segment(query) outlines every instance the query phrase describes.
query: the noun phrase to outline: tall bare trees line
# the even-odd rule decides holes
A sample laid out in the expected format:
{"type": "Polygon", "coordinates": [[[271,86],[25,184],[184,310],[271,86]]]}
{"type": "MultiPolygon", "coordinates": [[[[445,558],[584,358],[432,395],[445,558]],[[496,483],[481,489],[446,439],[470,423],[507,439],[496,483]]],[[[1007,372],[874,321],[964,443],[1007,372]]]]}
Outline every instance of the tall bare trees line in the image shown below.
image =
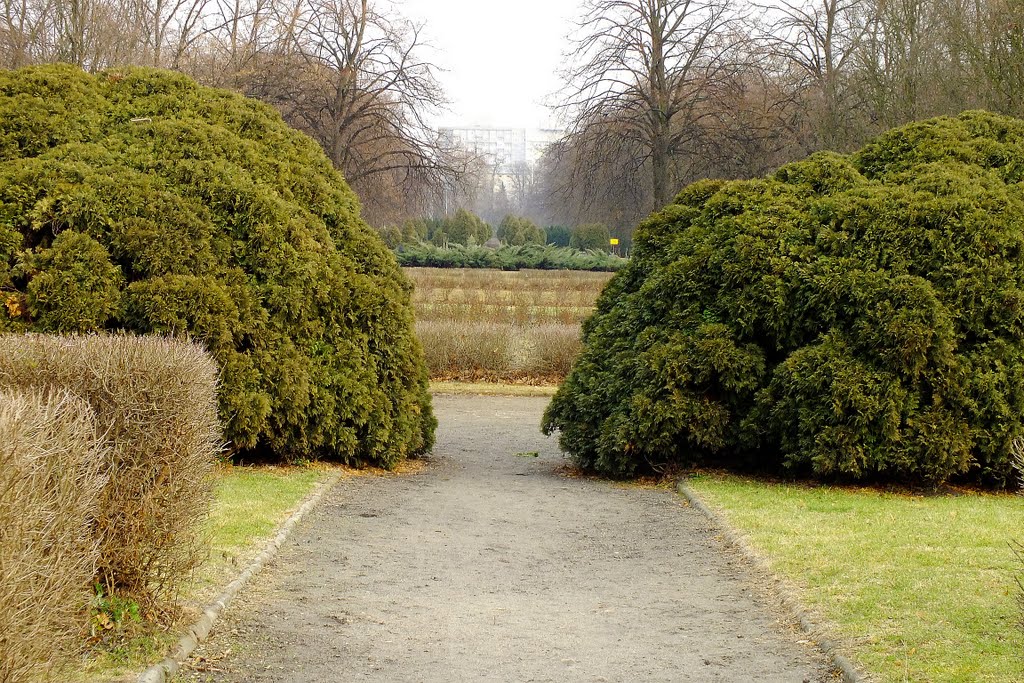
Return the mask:
{"type": "Polygon", "coordinates": [[[568,223],[595,220],[625,226],[665,203],[682,185],[702,177],[751,177],[820,149],[851,150],[880,130],[912,120],[979,107],[1024,116],[1024,0],[763,0],[758,4],[726,0],[588,0],[565,75],[568,85],[558,104],[568,123],[568,136],[548,152],[542,175],[549,220],[568,223]]]}
{"type": "Polygon", "coordinates": [[[495,216],[507,210],[558,223],[602,222],[625,228],[664,203],[684,184],[702,177],[751,177],[819,149],[850,150],[880,130],[914,119],[979,107],[1024,116],[1024,0],[585,0],[565,71],[566,87],[554,104],[567,123],[567,137],[552,147],[535,173],[526,168],[507,186],[497,187],[493,171],[472,155],[447,148],[428,124],[429,115],[445,102],[432,64],[423,58],[421,27],[403,19],[388,0],[0,0],[0,68],[64,60],[92,70],[131,63],[179,69],[209,84],[235,89],[274,104],[289,122],[317,139],[363,200],[366,218],[378,225],[438,210],[438,196],[483,202],[495,216]]]}
{"type": "Polygon", "coordinates": [[[397,14],[390,4],[381,12],[379,0],[0,0],[0,67],[15,68],[29,64],[62,61],[93,70],[129,64],[157,66],[185,71],[208,84],[231,88],[273,104],[291,124],[316,138],[362,199],[365,216],[376,225],[427,211],[440,184],[459,176],[459,157],[444,149],[425,118],[445,101],[432,64],[422,57],[421,28],[397,14]]]}

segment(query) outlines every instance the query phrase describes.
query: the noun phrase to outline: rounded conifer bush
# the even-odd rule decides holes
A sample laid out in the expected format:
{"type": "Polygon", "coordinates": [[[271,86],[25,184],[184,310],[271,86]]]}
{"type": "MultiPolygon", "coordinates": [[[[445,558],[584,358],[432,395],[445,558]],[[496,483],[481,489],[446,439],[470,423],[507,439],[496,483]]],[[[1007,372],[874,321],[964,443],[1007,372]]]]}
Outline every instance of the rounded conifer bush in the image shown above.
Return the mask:
{"type": "Polygon", "coordinates": [[[1012,477],[1010,446],[1024,431],[1024,122],[988,113],[971,111],[958,117],[929,120],[888,131],[851,156],[820,153],[759,180],[696,182],[637,229],[632,261],[612,279],[584,327],[584,350],[544,416],[543,430],[561,432],[561,445],[584,467],[615,476],[628,476],[673,465],[751,468],[836,479],[933,484],[957,479],[1002,486],[1012,477]]]}
{"type": "Polygon", "coordinates": [[[118,69],[91,75],[69,66],[45,66],[0,74],[0,330],[65,333],[110,330],[187,335],[204,343],[219,363],[222,383],[220,407],[226,435],[236,449],[265,451],[281,459],[318,458],[389,465],[431,447],[434,428],[422,351],[413,333],[410,285],[378,235],[360,220],[358,200],[313,140],[287,126],[272,108],[228,92],[202,87],[183,75],[150,69],[118,69]]]}

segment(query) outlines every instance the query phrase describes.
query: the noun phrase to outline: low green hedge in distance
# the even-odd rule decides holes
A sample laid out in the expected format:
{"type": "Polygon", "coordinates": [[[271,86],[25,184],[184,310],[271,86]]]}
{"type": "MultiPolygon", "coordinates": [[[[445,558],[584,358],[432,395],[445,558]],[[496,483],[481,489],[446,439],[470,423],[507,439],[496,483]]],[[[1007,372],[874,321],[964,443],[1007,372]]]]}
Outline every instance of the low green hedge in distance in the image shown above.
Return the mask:
{"type": "Polygon", "coordinates": [[[502,246],[496,249],[480,246],[469,247],[453,244],[446,247],[440,247],[426,243],[399,245],[396,256],[401,266],[416,267],[460,268],[489,268],[505,270],[535,269],[542,270],[570,270],[612,272],[624,267],[628,260],[599,250],[587,251],[550,245],[528,244],[516,246],[502,246]]]}

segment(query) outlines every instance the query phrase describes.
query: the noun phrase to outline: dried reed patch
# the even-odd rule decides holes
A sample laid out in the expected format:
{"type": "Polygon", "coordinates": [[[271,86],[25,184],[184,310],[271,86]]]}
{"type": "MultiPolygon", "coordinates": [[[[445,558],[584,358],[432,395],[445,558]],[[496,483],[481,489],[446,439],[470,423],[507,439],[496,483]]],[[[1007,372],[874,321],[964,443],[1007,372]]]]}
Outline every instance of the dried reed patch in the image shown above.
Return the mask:
{"type": "Polygon", "coordinates": [[[426,359],[433,378],[441,380],[473,382],[482,381],[518,383],[557,383],[566,375],[581,347],[579,324],[550,323],[535,325],[503,322],[430,321],[417,321],[416,328],[424,347],[426,359]]]}
{"type": "Polygon", "coordinates": [[[99,555],[93,528],[99,507],[99,496],[105,481],[104,466],[109,454],[97,433],[94,413],[84,401],[63,390],[47,394],[0,391],[0,586],[0,682],[13,683],[43,679],[75,649],[84,630],[89,594],[88,588],[99,555]]]}
{"type": "Polygon", "coordinates": [[[404,268],[404,272],[410,277],[419,292],[434,292],[446,290],[466,290],[505,291],[517,293],[556,292],[563,294],[574,292],[585,293],[586,302],[591,305],[613,274],[583,271],[535,270],[505,271],[482,269],[404,268]]]}
{"type": "Polygon", "coordinates": [[[416,322],[416,330],[423,346],[428,366],[433,377],[468,378],[489,370],[506,369],[509,358],[511,334],[507,325],[484,322],[421,320],[416,322]]]}
{"type": "Polygon", "coordinates": [[[520,271],[510,272],[482,269],[405,268],[415,285],[413,300],[417,318],[417,332],[424,348],[432,379],[468,382],[557,383],[564,379],[580,349],[580,323],[593,312],[595,301],[612,274],[575,271],[520,271]]]}
{"type": "Polygon", "coordinates": [[[538,373],[544,376],[563,378],[568,375],[573,362],[582,348],[579,325],[545,323],[532,326],[527,330],[527,335],[533,342],[531,358],[538,373]]]}

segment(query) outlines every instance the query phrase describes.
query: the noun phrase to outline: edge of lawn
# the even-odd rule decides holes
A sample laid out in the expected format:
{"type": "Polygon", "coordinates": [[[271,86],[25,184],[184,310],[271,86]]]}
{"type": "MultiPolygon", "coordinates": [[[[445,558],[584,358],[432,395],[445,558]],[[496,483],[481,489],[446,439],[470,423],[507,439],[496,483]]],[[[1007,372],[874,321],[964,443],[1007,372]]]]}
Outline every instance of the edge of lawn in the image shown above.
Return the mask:
{"type": "Polygon", "coordinates": [[[949,683],[1001,683],[1024,679],[1024,667],[1019,653],[1024,642],[1016,579],[1022,576],[1022,566],[1010,545],[1024,534],[1024,498],[1015,494],[953,489],[936,492],[765,480],[704,470],[685,481],[701,501],[720,518],[720,525],[743,543],[801,608],[815,626],[836,637],[840,648],[867,680],[890,683],[943,681],[949,683]]]}
{"type": "Polygon", "coordinates": [[[192,582],[182,591],[182,614],[165,630],[142,633],[128,639],[124,646],[111,650],[90,650],[79,669],[68,672],[80,683],[126,683],[137,679],[140,671],[164,658],[181,633],[226,586],[256,558],[287,521],[321,485],[334,474],[346,471],[343,467],[318,463],[308,466],[246,466],[220,465],[215,472],[214,498],[205,531],[209,539],[210,556],[197,570],[192,582]]]}
{"type": "Polygon", "coordinates": [[[676,489],[686,500],[690,506],[702,513],[720,532],[727,543],[735,548],[760,574],[769,579],[771,590],[787,612],[794,616],[802,629],[828,657],[835,669],[840,672],[845,683],[861,683],[865,678],[843,653],[844,645],[833,640],[831,624],[822,623],[820,615],[813,612],[804,605],[794,591],[774,570],[769,559],[752,545],[746,535],[729,520],[725,511],[709,506],[699,494],[691,488],[686,477],[677,480],[676,489]]]}

